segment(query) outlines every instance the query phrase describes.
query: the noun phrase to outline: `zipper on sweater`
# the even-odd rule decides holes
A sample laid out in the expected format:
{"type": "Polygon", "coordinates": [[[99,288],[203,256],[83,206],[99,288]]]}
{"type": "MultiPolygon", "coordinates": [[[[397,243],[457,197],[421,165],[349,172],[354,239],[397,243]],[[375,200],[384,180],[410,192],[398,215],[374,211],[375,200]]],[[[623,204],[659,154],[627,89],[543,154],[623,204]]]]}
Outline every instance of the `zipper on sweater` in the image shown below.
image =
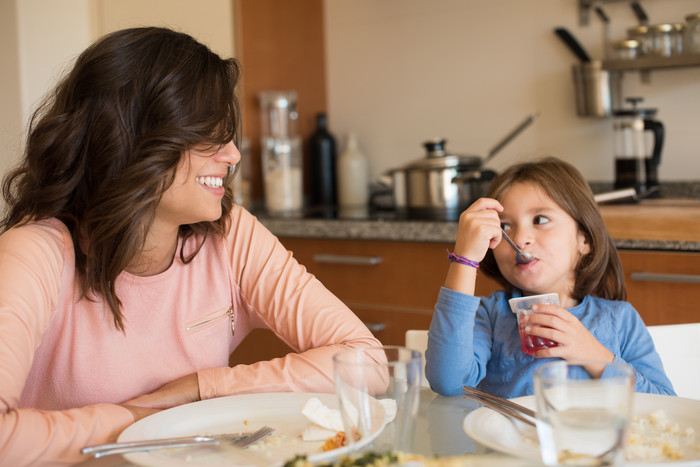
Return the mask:
{"type": "Polygon", "coordinates": [[[190,332],[194,332],[198,330],[209,326],[217,322],[222,319],[227,317],[230,318],[232,335],[235,333],[235,317],[232,305],[226,311],[215,314],[212,317],[211,315],[203,319],[187,324],[186,331],[190,332]]]}

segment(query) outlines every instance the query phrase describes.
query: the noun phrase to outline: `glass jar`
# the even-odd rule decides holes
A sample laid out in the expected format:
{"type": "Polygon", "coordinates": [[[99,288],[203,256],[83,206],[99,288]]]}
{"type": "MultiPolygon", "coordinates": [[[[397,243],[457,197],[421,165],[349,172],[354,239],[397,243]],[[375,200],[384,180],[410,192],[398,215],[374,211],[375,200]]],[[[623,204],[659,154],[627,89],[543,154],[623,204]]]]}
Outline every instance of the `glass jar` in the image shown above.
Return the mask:
{"type": "Polygon", "coordinates": [[[297,91],[264,91],[259,94],[261,110],[261,157],[264,188],[265,206],[268,213],[274,216],[289,217],[301,217],[303,204],[303,169],[302,138],[297,133],[297,126],[298,114],[296,110],[297,91]]]}
{"type": "Polygon", "coordinates": [[[624,40],[620,41],[615,41],[610,44],[611,56],[612,60],[629,60],[636,59],[639,55],[639,42],[636,40],[624,40]]]}
{"type": "Polygon", "coordinates": [[[686,20],[685,45],[685,51],[689,53],[700,53],[700,13],[697,13],[686,16],[686,20]]]}
{"type": "Polygon", "coordinates": [[[638,26],[627,29],[627,35],[628,39],[637,41],[638,45],[637,56],[645,56],[650,53],[651,45],[651,37],[649,34],[649,27],[645,25],[638,26]]]}
{"type": "Polygon", "coordinates": [[[666,57],[677,55],[683,52],[683,38],[685,26],[682,24],[658,24],[649,26],[649,33],[651,40],[651,46],[650,55],[666,57]]]}

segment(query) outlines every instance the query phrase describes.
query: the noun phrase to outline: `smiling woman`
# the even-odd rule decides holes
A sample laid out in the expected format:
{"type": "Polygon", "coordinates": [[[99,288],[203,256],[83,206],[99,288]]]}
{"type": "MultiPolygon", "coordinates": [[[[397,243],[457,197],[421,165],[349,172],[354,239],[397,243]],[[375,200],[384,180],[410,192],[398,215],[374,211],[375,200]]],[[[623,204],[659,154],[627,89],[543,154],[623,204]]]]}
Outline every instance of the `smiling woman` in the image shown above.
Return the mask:
{"type": "Polygon", "coordinates": [[[241,157],[235,143],[240,121],[235,90],[240,68],[234,59],[223,59],[188,35],[163,28],[134,28],[110,33],[85,50],[32,119],[24,157],[4,181],[3,193],[9,207],[0,226],[0,464],[16,466],[79,462],[81,447],[112,441],[128,425],[159,410],[199,400],[241,393],[292,391],[333,392],[332,355],[346,348],[380,345],[358,318],[313,276],[249,212],[233,204],[228,177],[241,157]],[[295,351],[281,359],[228,367],[228,357],[250,330],[267,326],[295,351]]]}

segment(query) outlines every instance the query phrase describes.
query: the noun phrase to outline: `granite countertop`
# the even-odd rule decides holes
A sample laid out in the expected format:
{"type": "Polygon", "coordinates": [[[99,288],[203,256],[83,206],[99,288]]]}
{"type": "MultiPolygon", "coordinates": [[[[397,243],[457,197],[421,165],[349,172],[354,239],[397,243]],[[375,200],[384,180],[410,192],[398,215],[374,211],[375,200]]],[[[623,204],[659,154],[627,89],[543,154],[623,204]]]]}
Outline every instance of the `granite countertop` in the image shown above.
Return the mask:
{"type": "MultiPolygon", "coordinates": [[[[600,206],[603,217],[617,247],[621,249],[677,251],[689,251],[700,252],[700,200],[665,200],[648,200],[634,204],[600,206]]],[[[269,217],[262,213],[257,213],[258,219],[274,234],[279,237],[314,238],[353,240],[454,243],[457,233],[457,222],[423,220],[405,220],[386,213],[374,214],[362,219],[334,219],[306,218],[294,219],[269,217]]]]}

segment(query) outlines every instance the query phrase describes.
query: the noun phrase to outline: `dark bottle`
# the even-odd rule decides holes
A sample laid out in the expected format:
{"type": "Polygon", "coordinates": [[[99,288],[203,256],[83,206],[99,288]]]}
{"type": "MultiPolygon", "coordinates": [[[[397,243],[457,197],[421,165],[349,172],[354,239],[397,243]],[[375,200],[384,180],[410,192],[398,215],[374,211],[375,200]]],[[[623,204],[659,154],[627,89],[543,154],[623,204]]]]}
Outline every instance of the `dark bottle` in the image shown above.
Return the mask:
{"type": "Polygon", "coordinates": [[[337,203],[336,170],[336,146],[335,139],[327,128],[327,118],[325,113],[319,113],[316,118],[317,122],[317,128],[310,138],[309,148],[310,160],[310,174],[311,178],[310,183],[311,205],[324,211],[330,211],[334,210],[337,203]]]}

